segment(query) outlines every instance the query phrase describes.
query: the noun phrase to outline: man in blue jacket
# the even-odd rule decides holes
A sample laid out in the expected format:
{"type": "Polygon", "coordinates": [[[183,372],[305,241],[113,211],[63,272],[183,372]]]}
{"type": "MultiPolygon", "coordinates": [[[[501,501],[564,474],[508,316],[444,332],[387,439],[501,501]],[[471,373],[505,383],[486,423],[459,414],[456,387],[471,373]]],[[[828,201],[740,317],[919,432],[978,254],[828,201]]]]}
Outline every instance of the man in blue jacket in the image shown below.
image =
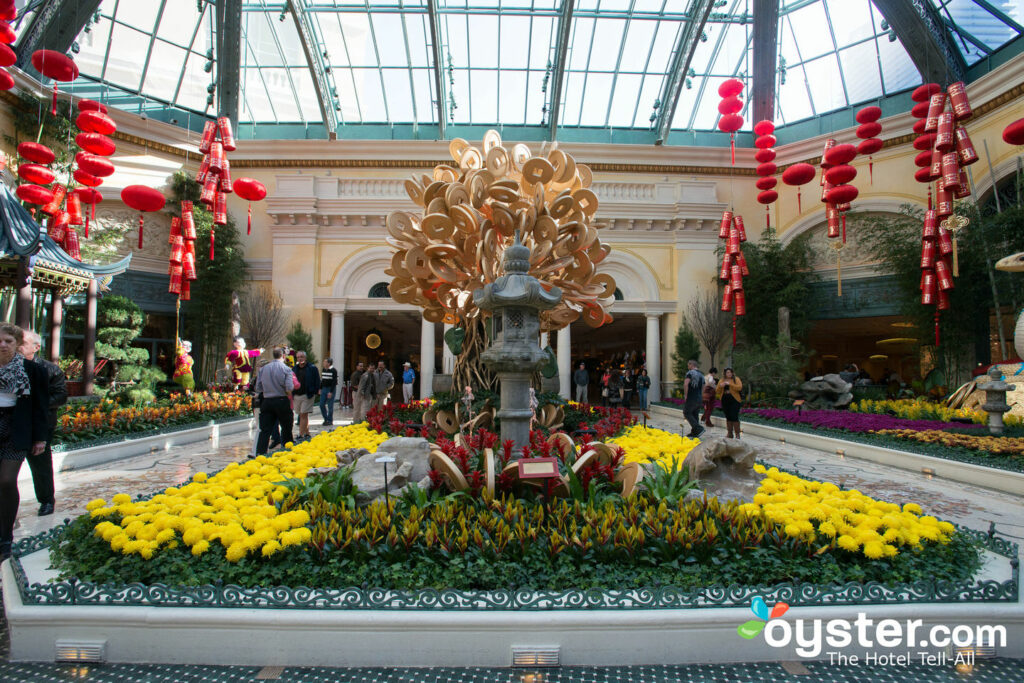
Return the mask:
{"type": "Polygon", "coordinates": [[[402,377],[403,381],[403,402],[407,404],[412,400],[413,394],[413,384],[416,377],[416,372],[411,368],[411,363],[407,361],[404,365],[403,373],[402,377]]]}
{"type": "Polygon", "coordinates": [[[294,410],[299,416],[299,433],[296,441],[309,440],[311,437],[309,433],[309,416],[312,411],[315,398],[320,388],[320,374],[315,366],[307,362],[307,357],[305,351],[297,351],[295,355],[296,361],[293,371],[300,386],[294,390],[294,410]]]}

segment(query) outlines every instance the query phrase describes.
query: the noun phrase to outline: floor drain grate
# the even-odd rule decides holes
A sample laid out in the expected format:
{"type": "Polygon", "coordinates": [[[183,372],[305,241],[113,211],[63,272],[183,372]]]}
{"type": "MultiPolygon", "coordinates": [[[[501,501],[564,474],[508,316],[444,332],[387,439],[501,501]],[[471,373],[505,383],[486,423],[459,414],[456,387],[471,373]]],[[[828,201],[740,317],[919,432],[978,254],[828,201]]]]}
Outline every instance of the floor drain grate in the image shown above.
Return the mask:
{"type": "Polygon", "coordinates": [[[278,666],[265,666],[255,676],[255,680],[276,680],[280,678],[284,671],[284,667],[278,666]]]}

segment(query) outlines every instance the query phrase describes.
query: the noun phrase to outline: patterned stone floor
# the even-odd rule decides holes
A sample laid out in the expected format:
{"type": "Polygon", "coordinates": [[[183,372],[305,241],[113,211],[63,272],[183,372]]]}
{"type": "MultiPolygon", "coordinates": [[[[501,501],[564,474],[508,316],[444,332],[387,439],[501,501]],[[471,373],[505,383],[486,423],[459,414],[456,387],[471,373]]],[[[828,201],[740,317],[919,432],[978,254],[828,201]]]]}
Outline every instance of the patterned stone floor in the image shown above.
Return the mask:
{"type": "MultiPolygon", "coordinates": [[[[999,682],[1024,681],[1024,661],[1003,659],[978,662],[971,673],[958,673],[952,667],[842,668],[819,662],[776,664],[619,667],[570,667],[537,671],[475,668],[379,669],[347,668],[278,668],[139,665],[72,666],[43,663],[10,663],[6,620],[0,619],[0,683],[26,683],[84,680],[100,683],[194,683],[275,680],[284,682],[391,683],[447,682],[458,683],[521,683],[714,682],[718,683],[831,681],[836,683],[887,682],[999,682]]],[[[877,464],[836,456],[753,436],[744,438],[757,447],[763,460],[799,471],[806,476],[837,482],[891,502],[917,502],[934,515],[983,530],[993,523],[1001,534],[1024,541],[1024,499],[877,464]]],[[[249,436],[224,437],[217,445],[208,442],[57,475],[57,514],[40,519],[29,478],[21,482],[22,501],[16,538],[38,533],[82,512],[87,501],[121,492],[151,491],[182,483],[196,471],[215,471],[246,457],[252,448],[249,436]]],[[[666,420],[654,420],[650,425],[678,432],[679,424],[666,420]]],[[[350,412],[335,414],[335,425],[348,423],[350,412]]],[[[321,429],[316,419],[310,429],[315,433],[321,429]]],[[[724,430],[715,428],[711,435],[724,435],[724,430]]]]}

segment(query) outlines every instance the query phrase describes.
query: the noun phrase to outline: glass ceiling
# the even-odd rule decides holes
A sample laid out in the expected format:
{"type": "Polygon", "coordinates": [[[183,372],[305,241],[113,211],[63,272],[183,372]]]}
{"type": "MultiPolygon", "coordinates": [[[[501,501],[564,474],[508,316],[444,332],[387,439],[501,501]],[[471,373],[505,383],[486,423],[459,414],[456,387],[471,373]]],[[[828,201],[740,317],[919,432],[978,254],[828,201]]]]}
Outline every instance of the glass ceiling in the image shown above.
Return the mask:
{"type": "MultiPolygon", "coordinates": [[[[540,139],[549,132],[560,24],[564,0],[243,0],[241,67],[239,76],[241,129],[256,137],[321,137],[325,128],[320,101],[293,12],[308,26],[314,56],[326,79],[326,106],[335,111],[339,137],[390,137],[437,136],[438,111],[429,5],[436,4],[444,117],[451,138],[464,126],[501,126],[535,130],[540,139]]],[[[154,114],[195,129],[214,111],[214,2],[210,0],[102,0],[97,13],[79,36],[75,47],[82,77],[66,89],[130,110],[154,114]]],[[[576,129],[602,140],[598,129],[651,133],[663,105],[660,101],[678,38],[689,20],[690,0],[575,0],[569,29],[558,124],[559,135],[576,129]]],[[[776,124],[784,125],[901,93],[922,82],[907,51],[870,0],[782,0],[776,60],[776,124]]],[[[744,79],[749,93],[753,61],[751,0],[718,0],[699,39],[671,123],[672,131],[714,131],[718,120],[718,85],[730,76],[744,79]]],[[[1024,5],[1020,0],[930,0],[969,67],[1020,36],[1024,5]]],[[[28,10],[16,28],[22,32],[33,14],[28,10]]],[[[745,110],[746,130],[753,114],[745,110]]]]}

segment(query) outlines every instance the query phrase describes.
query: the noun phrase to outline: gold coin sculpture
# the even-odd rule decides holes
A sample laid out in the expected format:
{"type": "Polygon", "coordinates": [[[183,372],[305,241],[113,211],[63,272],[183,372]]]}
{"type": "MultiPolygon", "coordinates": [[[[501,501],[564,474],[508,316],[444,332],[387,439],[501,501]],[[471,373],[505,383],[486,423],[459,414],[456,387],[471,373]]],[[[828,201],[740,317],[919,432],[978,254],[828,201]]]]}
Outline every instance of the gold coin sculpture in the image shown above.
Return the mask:
{"type": "Polygon", "coordinates": [[[440,164],[431,175],[418,174],[404,182],[408,195],[422,210],[418,213],[394,211],[387,218],[387,242],[396,250],[388,273],[393,279],[388,289],[394,300],[421,306],[428,320],[462,321],[480,316],[471,293],[502,275],[502,255],[519,231],[521,241],[532,250],[530,273],[548,287],[559,286],[564,294],[558,306],[540,314],[542,333],[557,330],[581,318],[591,327],[599,327],[613,320],[608,311],[614,299],[615,281],[608,273],[600,273],[599,263],[606,258],[611,248],[599,239],[601,224],[594,221],[599,199],[591,189],[592,171],[556,146],[545,155],[535,155],[522,143],[505,149],[498,131],[486,132],[481,150],[460,138],[450,141],[449,149],[454,165],[440,164]]]}

